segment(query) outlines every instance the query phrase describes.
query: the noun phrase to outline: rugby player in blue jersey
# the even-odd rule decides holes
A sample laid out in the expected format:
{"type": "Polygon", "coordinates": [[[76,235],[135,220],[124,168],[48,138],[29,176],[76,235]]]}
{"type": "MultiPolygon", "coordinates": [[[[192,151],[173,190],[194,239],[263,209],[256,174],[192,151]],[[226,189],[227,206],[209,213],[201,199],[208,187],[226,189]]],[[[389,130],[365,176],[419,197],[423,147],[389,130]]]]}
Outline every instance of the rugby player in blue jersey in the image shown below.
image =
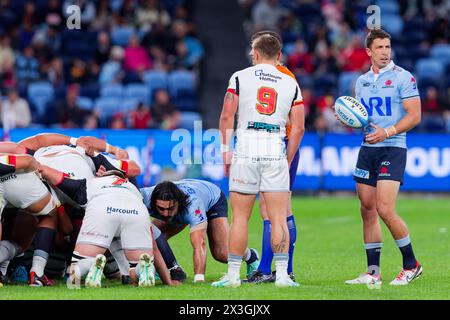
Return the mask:
{"type": "Polygon", "coordinates": [[[391,36],[381,29],[375,29],[370,31],[366,38],[366,47],[367,53],[371,60],[372,66],[370,70],[358,78],[355,87],[356,98],[365,106],[368,112],[370,125],[364,128],[364,139],[359,153],[354,175],[357,192],[361,205],[361,212],[363,223],[363,235],[367,257],[368,272],[355,279],[346,281],[347,284],[381,284],[380,259],[382,244],[382,234],[379,220],[379,216],[386,225],[400,250],[403,258],[403,269],[389,284],[394,285],[407,285],[422,274],[422,266],[416,259],[412,246],[409,232],[405,223],[396,211],[396,201],[400,186],[403,182],[407,156],[406,133],[417,125],[421,119],[421,102],[415,78],[406,70],[394,64],[391,58],[391,36]]]}
{"type": "MultiPolygon", "coordinates": [[[[229,230],[228,217],[228,204],[224,193],[214,184],[206,181],[195,179],[184,179],[176,182],[165,181],[149,188],[141,188],[140,190],[150,214],[153,218],[153,222],[168,239],[182,231],[188,224],[190,228],[190,240],[193,247],[194,282],[203,282],[206,268],[206,235],[207,235],[211,253],[216,261],[227,263],[229,230]]],[[[247,248],[243,258],[247,263],[247,274],[250,275],[258,266],[259,262],[256,250],[247,248]]]]}

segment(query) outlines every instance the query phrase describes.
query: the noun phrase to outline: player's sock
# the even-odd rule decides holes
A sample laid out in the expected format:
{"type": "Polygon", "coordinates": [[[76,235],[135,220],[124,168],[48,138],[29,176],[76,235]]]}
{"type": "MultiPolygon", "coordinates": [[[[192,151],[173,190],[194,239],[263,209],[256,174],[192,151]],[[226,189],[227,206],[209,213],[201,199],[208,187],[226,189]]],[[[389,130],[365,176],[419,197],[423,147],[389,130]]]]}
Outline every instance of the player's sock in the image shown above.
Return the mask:
{"type": "Polygon", "coordinates": [[[134,268],[135,272],[136,278],[139,279],[141,271],[140,267],[140,263],[139,265],[138,261],[130,261],[129,263],[130,269],[134,268]]]}
{"type": "Polygon", "coordinates": [[[293,257],[297,235],[297,231],[294,216],[292,215],[287,218],[287,225],[288,227],[290,240],[289,245],[289,258],[287,270],[288,274],[292,273],[293,271],[293,257]]]}
{"type": "Polygon", "coordinates": [[[271,273],[271,267],[273,256],[273,254],[271,244],[271,225],[269,220],[264,220],[263,230],[262,247],[262,254],[258,269],[260,272],[266,275],[270,275],[271,273]]]}
{"type": "Polygon", "coordinates": [[[377,242],[375,243],[365,243],[365,247],[367,258],[368,273],[374,276],[378,276],[380,272],[380,259],[382,244],[381,242],[377,242]]]}
{"type": "Polygon", "coordinates": [[[228,275],[230,279],[240,278],[240,269],[242,260],[242,256],[240,256],[232,254],[228,254],[228,275]]]}
{"type": "Polygon", "coordinates": [[[54,241],[56,235],[56,231],[52,229],[43,227],[37,229],[36,234],[34,239],[35,249],[33,255],[32,266],[30,272],[35,272],[38,277],[42,277],[44,273],[45,266],[46,266],[50,251],[54,241]]]}
{"type": "Polygon", "coordinates": [[[283,278],[288,276],[287,269],[289,257],[290,256],[286,253],[275,253],[274,256],[275,264],[276,268],[276,272],[277,278],[283,278]]]}
{"type": "Polygon", "coordinates": [[[7,271],[10,261],[11,260],[7,260],[0,263],[0,273],[4,275],[6,275],[7,271]]]}
{"type": "Polygon", "coordinates": [[[72,261],[72,263],[76,263],[77,268],[75,268],[76,272],[80,272],[77,275],[78,278],[81,278],[87,274],[95,260],[95,258],[93,257],[88,257],[80,255],[78,252],[73,252],[72,261]]]}
{"type": "MultiPolygon", "coordinates": [[[[2,240],[4,241],[0,241],[0,262],[4,262],[12,260],[21,250],[19,246],[16,244],[8,240],[2,240]]],[[[6,263],[6,269],[8,265],[6,263]]],[[[6,274],[2,272],[4,275],[6,274]]]]}
{"type": "Polygon", "coordinates": [[[159,236],[157,236],[157,232],[154,233],[155,237],[155,241],[159,250],[168,269],[170,269],[178,265],[178,263],[170,246],[166,238],[163,234],[159,234],[159,236]]]}
{"type": "Polygon", "coordinates": [[[127,259],[121,246],[121,242],[119,241],[113,241],[111,244],[109,249],[117,264],[119,268],[121,275],[128,276],[129,276],[129,270],[130,268],[129,263],[127,259]]]}
{"type": "Polygon", "coordinates": [[[416,259],[413,250],[409,235],[407,235],[407,236],[401,239],[395,240],[395,241],[401,252],[403,257],[403,268],[406,269],[412,269],[416,268],[416,259]]]}
{"type": "Polygon", "coordinates": [[[248,264],[250,264],[254,262],[258,259],[258,257],[256,253],[253,249],[247,248],[244,254],[244,256],[243,260],[248,264]]]}

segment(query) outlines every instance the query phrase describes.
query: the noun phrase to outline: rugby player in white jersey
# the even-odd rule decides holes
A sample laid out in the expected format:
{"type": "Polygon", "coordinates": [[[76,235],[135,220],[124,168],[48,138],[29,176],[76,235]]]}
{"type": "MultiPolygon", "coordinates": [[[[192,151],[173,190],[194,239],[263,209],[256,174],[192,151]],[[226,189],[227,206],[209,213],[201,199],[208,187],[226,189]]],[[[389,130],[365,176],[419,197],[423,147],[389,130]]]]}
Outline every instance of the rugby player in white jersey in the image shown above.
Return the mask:
{"type": "Polygon", "coordinates": [[[136,266],[136,274],[139,280],[139,286],[153,286],[155,282],[155,274],[153,258],[153,244],[151,232],[151,221],[139,190],[123,176],[121,171],[107,171],[103,176],[90,179],[70,179],[67,174],[44,165],[40,165],[39,171],[46,180],[81,206],[85,207],[86,212],[73,254],[73,263],[71,267],[71,272],[68,282],[69,288],[79,288],[82,277],[86,276],[85,283],[86,287],[101,287],[101,279],[106,261],[105,252],[110,246],[114,237],[120,236],[123,249],[128,261],[136,266]]]}
{"type": "Polygon", "coordinates": [[[232,75],[225,97],[220,119],[221,147],[223,154],[225,175],[229,176],[229,185],[232,219],[229,240],[228,273],[212,285],[216,287],[240,287],[240,268],[243,254],[248,242],[248,223],[256,197],[259,192],[263,192],[272,228],[271,242],[275,260],[276,270],[275,285],[280,287],[299,286],[287,274],[289,242],[289,233],[286,221],[286,209],[288,205],[289,181],[289,167],[299,146],[304,126],[304,112],[300,88],[294,79],[277,69],[282,46],[276,36],[267,34],[256,38],[252,43],[251,54],[254,66],[237,72],[232,75]],[[289,119],[291,126],[291,138],[286,151],[284,141],[286,123],[289,119]],[[235,115],[237,115],[236,142],[234,153],[230,151],[235,115]]]}
{"type": "MultiPolygon", "coordinates": [[[[52,194],[43,183],[35,172],[38,166],[36,160],[32,157],[28,155],[16,155],[4,153],[0,155],[1,178],[0,183],[0,205],[2,210],[7,203],[14,207],[22,210],[37,217],[48,216],[52,216],[59,204],[56,194],[52,194]]],[[[20,246],[14,242],[5,240],[0,242],[0,274],[5,275],[7,267],[7,262],[26,249],[27,245],[20,246]]],[[[24,243],[29,243],[25,240],[24,243]]],[[[32,234],[28,236],[32,237],[32,234]]]]}

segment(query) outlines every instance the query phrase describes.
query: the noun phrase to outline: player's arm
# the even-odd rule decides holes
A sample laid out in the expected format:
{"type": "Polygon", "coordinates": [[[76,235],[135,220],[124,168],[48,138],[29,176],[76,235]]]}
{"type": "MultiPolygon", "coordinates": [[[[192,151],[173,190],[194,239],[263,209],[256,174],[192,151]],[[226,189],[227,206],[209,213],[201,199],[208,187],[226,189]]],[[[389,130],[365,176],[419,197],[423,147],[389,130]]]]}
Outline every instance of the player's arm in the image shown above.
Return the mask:
{"type": "Polygon", "coordinates": [[[28,152],[27,148],[16,143],[12,142],[0,142],[0,153],[19,154],[27,154],[28,152]]]}
{"type": "Polygon", "coordinates": [[[225,95],[219,124],[219,128],[221,136],[221,149],[223,157],[224,164],[224,168],[225,176],[228,176],[229,172],[229,167],[231,160],[231,155],[230,148],[232,136],[234,129],[234,120],[235,116],[238,106],[239,102],[239,98],[237,94],[232,90],[228,89],[225,95]]]}
{"type": "Polygon", "coordinates": [[[291,128],[289,139],[287,146],[286,154],[289,167],[298,149],[304,134],[305,130],[305,124],[304,105],[301,97],[299,88],[297,86],[297,89],[291,109],[289,116],[289,121],[291,128]]]}
{"type": "Polygon", "coordinates": [[[41,148],[54,145],[69,145],[75,140],[69,136],[53,133],[43,133],[25,139],[20,141],[18,144],[28,149],[35,151],[41,148]]]}
{"type": "Polygon", "coordinates": [[[203,222],[192,227],[191,226],[190,234],[190,238],[193,249],[193,254],[194,274],[195,274],[194,278],[194,282],[204,281],[204,276],[206,269],[206,234],[207,222],[203,222]]]}
{"type": "Polygon", "coordinates": [[[20,155],[4,154],[0,154],[0,175],[4,175],[16,172],[27,172],[36,171],[38,168],[38,164],[36,160],[32,156],[28,155],[20,155]]]}
{"type": "Polygon", "coordinates": [[[109,153],[115,155],[119,159],[129,159],[129,156],[126,150],[117,147],[109,144],[105,141],[92,136],[83,136],[76,139],[77,146],[81,146],[86,150],[88,154],[93,155],[93,151],[104,152],[109,153]]]}
{"type": "Polygon", "coordinates": [[[101,154],[97,154],[97,155],[91,158],[94,164],[96,171],[98,171],[102,165],[106,171],[112,170],[116,170],[121,171],[125,174],[126,177],[135,177],[141,174],[141,169],[135,161],[131,160],[119,160],[111,158],[101,154]]]}
{"type": "Polygon", "coordinates": [[[86,179],[70,179],[68,174],[62,172],[57,170],[41,164],[38,169],[41,176],[56,188],[60,190],[65,194],[71,199],[81,206],[85,206],[87,203],[87,192],[86,179]]]}

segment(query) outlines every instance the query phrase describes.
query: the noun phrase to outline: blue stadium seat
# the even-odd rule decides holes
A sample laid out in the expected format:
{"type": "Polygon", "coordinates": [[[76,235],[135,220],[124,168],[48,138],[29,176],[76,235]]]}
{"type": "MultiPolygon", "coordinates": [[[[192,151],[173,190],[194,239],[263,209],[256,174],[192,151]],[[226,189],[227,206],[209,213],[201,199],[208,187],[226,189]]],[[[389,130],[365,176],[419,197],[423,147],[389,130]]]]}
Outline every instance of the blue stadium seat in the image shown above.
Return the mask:
{"type": "Polygon", "coordinates": [[[403,28],[404,21],[403,20],[399,15],[395,14],[383,14],[383,10],[381,16],[381,26],[389,33],[396,36],[401,35],[403,28]]]}
{"type": "Polygon", "coordinates": [[[35,106],[36,110],[40,116],[44,115],[45,113],[46,106],[48,102],[54,99],[54,89],[52,85],[48,82],[41,81],[43,82],[36,82],[32,83],[28,86],[28,90],[27,95],[30,102],[35,106]]]}
{"type": "Polygon", "coordinates": [[[437,45],[433,45],[430,51],[430,56],[439,60],[446,65],[450,65],[450,44],[435,44],[437,45]]]}
{"type": "Polygon", "coordinates": [[[93,101],[91,98],[82,96],[79,96],[77,100],[77,105],[81,108],[87,110],[91,110],[93,107],[93,101]]]}
{"type": "Polygon", "coordinates": [[[425,58],[417,61],[415,72],[418,78],[421,79],[431,79],[439,81],[442,77],[444,74],[445,70],[444,66],[438,59],[434,58],[425,58]]]}
{"type": "Polygon", "coordinates": [[[150,70],[143,73],[143,80],[149,87],[152,93],[152,95],[154,91],[158,89],[167,89],[168,87],[168,75],[166,72],[158,70],[150,70]]]}
{"type": "Polygon", "coordinates": [[[121,111],[131,111],[136,109],[140,101],[138,99],[134,98],[125,98],[121,101],[120,106],[121,111]]]}
{"type": "Polygon", "coordinates": [[[102,86],[100,89],[100,97],[110,97],[120,99],[123,97],[123,93],[124,89],[122,85],[120,84],[107,84],[109,85],[102,86]]]}
{"type": "Polygon", "coordinates": [[[134,33],[135,32],[133,28],[128,26],[123,26],[125,27],[116,27],[112,29],[111,34],[111,38],[112,42],[114,45],[118,45],[124,47],[126,47],[129,39],[134,33]]]}
{"type": "Polygon", "coordinates": [[[187,112],[187,111],[181,113],[181,118],[179,126],[182,128],[188,129],[189,130],[193,130],[194,128],[194,121],[200,121],[202,120],[201,115],[197,112],[187,112]]]}
{"type": "Polygon", "coordinates": [[[143,84],[134,83],[130,83],[125,87],[124,92],[124,98],[134,98],[147,105],[151,104],[150,103],[150,98],[151,92],[147,85],[143,84]]]}
{"type": "Polygon", "coordinates": [[[177,70],[179,71],[174,71],[170,73],[168,77],[169,91],[172,97],[177,97],[180,90],[190,91],[194,92],[196,89],[196,82],[195,75],[193,72],[181,70],[177,70]]]}
{"type": "Polygon", "coordinates": [[[353,96],[353,92],[356,81],[360,74],[359,72],[343,72],[339,75],[338,84],[339,90],[339,94],[340,96],[347,95],[353,96]]]}
{"type": "Polygon", "coordinates": [[[99,86],[97,83],[93,83],[91,84],[81,85],[80,94],[82,96],[89,97],[93,99],[97,99],[95,98],[99,97],[99,86]]]}
{"type": "Polygon", "coordinates": [[[108,118],[109,117],[120,110],[120,100],[116,98],[108,97],[99,97],[95,102],[95,110],[99,112],[100,116],[100,120],[102,123],[106,123],[108,118]]]}
{"type": "Polygon", "coordinates": [[[382,13],[393,14],[398,14],[399,12],[399,7],[397,2],[396,1],[388,0],[380,0],[376,1],[376,3],[380,8],[382,13]]]}

